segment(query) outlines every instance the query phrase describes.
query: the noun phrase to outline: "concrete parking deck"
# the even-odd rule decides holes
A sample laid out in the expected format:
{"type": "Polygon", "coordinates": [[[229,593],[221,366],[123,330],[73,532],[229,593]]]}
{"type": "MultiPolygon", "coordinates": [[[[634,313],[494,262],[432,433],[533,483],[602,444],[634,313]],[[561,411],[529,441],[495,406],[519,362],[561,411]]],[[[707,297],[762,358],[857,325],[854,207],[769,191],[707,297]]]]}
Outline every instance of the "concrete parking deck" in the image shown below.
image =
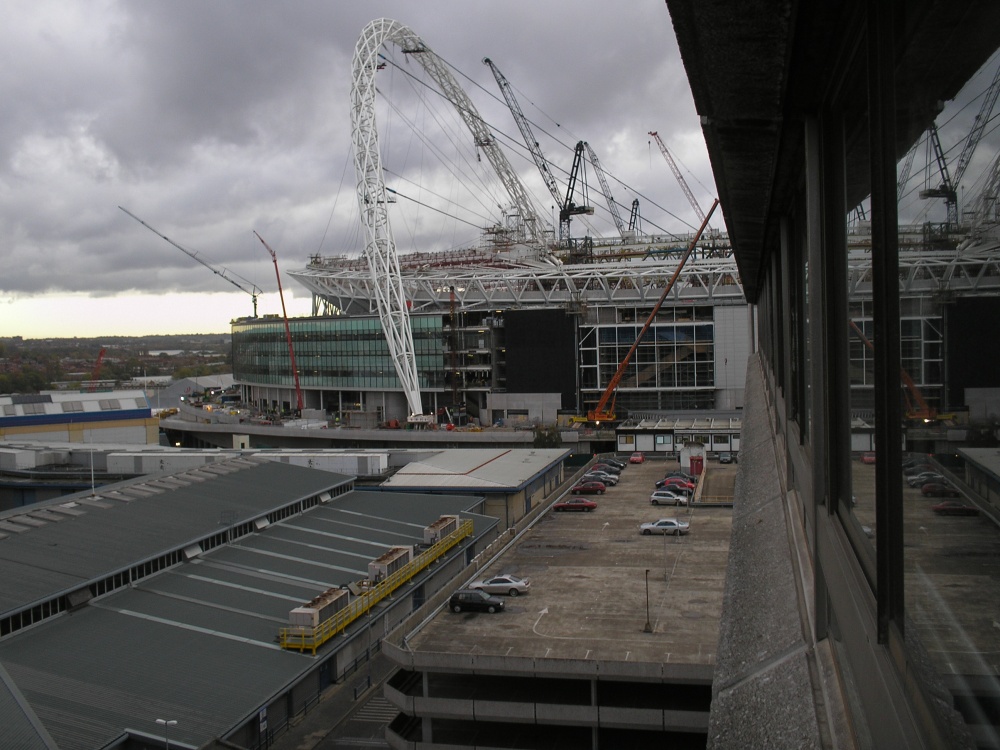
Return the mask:
{"type": "MultiPolygon", "coordinates": [[[[656,480],[676,464],[652,460],[624,469],[620,484],[601,496],[590,496],[599,503],[595,512],[549,513],[542,517],[499,562],[481,573],[507,572],[531,579],[531,595],[508,599],[506,611],[496,615],[451,612],[443,609],[431,622],[408,639],[407,645],[413,652],[488,657],[614,662],[625,672],[633,671],[624,665],[643,665],[666,678],[712,680],[731,524],[731,509],[723,507],[652,507],[648,500],[656,480]],[[682,537],[640,535],[639,524],[663,517],[677,517],[690,523],[690,533],[682,537]]],[[[710,471],[735,474],[735,467],[711,465],[710,471]]]]}

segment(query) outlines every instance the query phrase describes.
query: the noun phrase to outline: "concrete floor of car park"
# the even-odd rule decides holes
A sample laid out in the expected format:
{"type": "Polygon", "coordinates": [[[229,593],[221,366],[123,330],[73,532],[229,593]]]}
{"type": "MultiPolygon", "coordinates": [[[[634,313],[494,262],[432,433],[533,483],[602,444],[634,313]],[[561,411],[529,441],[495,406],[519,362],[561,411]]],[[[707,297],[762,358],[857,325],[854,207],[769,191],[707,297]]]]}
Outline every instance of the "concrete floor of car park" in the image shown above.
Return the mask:
{"type": "MultiPolygon", "coordinates": [[[[712,679],[731,526],[731,507],[653,507],[648,500],[656,481],[678,463],[652,459],[643,464],[629,466],[622,472],[620,484],[601,496],[587,496],[599,503],[595,512],[548,512],[499,562],[481,571],[479,577],[498,572],[509,572],[530,578],[532,594],[507,600],[507,612],[454,614],[443,608],[429,626],[408,642],[410,648],[465,653],[527,655],[557,658],[656,661],[699,668],[712,679]],[[638,524],[664,517],[676,517],[691,523],[688,536],[641,536],[638,524]],[[646,572],[648,568],[650,633],[646,633],[646,572]]],[[[272,750],[319,750],[354,747],[386,747],[384,728],[396,713],[382,695],[382,683],[394,670],[381,653],[375,659],[372,686],[365,691],[367,667],[327,691],[319,703],[271,745],[272,750]]],[[[705,497],[731,498],[737,467],[712,461],[700,487],[705,497]]]]}
{"type": "MultiPolygon", "coordinates": [[[[551,658],[633,661],[702,666],[709,679],[715,658],[733,511],[728,507],[653,507],[648,500],[656,481],[677,463],[651,460],[624,469],[620,483],[601,496],[589,496],[599,504],[594,512],[548,512],[500,560],[480,574],[511,573],[531,580],[531,594],[506,600],[506,611],[497,614],[440,612],[428,626],[409,640],[409,648],[418,651],[551,658]],[[691,523],[686,536],[641,535],[640,523],[673,516],[691,523]],[[647,601],[650,632],[646,632],[647,601]]],[[[713,496],[728,484],[731,489],[737,467],[710,463],[709,474],[716,473],[713,496]]]]}
{"type": "MultiPolygon", "coordinates": [[[[990,516],[942,516],[933,512],[932,506],[949,498],[924,497],[919,488],[910,488],[902,478],[903,486],[905,588],[904,592],[907,615],[921,636],[923,645],[941,675],[977,675],[995,680],[1000,671],[1000,530],[990,516]]],[[[875,466],[854,461],[852,465],[854,490],[857,501],[854,512],[860,523],[875,532],[874,503],[875,466]]],[[[965,503],[975,504],[959,477],[953,477],[965,503]]],[[[868,542],[874,559],[874,536],[868,542]]]]}

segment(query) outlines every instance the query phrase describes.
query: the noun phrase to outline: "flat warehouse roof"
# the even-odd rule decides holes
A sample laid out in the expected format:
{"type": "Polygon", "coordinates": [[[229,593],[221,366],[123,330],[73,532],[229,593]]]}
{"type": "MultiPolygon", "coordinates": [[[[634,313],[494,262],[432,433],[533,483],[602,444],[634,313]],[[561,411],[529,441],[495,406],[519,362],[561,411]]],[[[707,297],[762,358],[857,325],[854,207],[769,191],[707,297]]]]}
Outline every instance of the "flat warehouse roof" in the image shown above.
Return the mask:
{"type": "MultiPolygon", "coordinates": [[[[477,536],[495,527],[497,520],[464,512],[482,502],[476,497],[347,491],[169,568],[144,577],[76,609],[22,629],[0,640],[0,668],[9,673],[12,691],[33,711],[61,750],[88,750],[108,744],[128,729],[156,734],[155,716],[178,720],[169,737],[198,747],[229,732],[318,663],[312,655],[281,649],[276,640],[290,613],[324,591],[368,577],[367,564],[395,546],[422,545],[424,528],[448,514],[472,519],[477,536]]],[[[85,573],[71,570],[76,558],[98,571],[143,549],[158,550],[218,527],[219,511],[230,511],[244,519],[307,494],[325,491],[346,478],[318,470],[266,462],[174,490],[103,508],[87,508],[84,514],[0,540],[0,552],[12,540],[39,556],[48,539],[85,551],[88,538],[106,540],[99,549],[65,555],[57,549],[57,586],[66,578],[82,580],[85,573]],[[121,537],[124,549],[109,549],[121,537]]],[[[19,701],[0,701],[0,723],[25,728],[29,723],[15,712],[19,701]]],[[[413,580],[417,586],[443,568],[432,565],[413,580]]],[[[365,620],[349,625],[347,636],[362,632],[365,620]]],[[[0,574],[7,574],[14,560],[4,559],[0,574]]],[[[39,574],[31,585],[40,588],[46,579],[39,574]]],[[[30,572],[31,565],[21,564],[19,572],[30,572]]],[[[449,554],[465,555],[462,546],[449,554]]]]}

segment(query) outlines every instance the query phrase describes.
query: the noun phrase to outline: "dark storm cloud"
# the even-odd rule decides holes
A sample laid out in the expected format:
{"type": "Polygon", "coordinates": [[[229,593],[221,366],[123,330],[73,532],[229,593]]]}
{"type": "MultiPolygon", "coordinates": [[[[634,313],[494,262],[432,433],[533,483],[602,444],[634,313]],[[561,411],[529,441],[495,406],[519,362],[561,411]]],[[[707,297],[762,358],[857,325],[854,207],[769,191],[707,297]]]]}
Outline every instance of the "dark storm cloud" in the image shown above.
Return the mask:
{"type": "MultiPolygon", "coordinates": [[[[162,0],[158,2],[107,2],[68,9],[61,3],[14,2],[0,37],[5,58],[0,94],[10,105],[0,123],[0,223],[8,266],[1,292],[18,295],[55,291],[116,292],[178,289],[220,291],[217,277],[194,270],[191,260],[116,209],[121,204],[205,260],[266,281],[269,258],[250,230],[266,231],[286,267],[301,267],[320,244],[333,211],[330,235],[358,245],[359,228],[339,224],[354,221],[353,170],[344,175],[350,149],[350,63],[361,29],[376,17],[394,18],[414,29],[440,56],[460,70],[457,77],[490,122],[511,135],[517,131],[481,58],[490,54],[526,99],[522,106],[543,124],[546,114],[563,124],[552,125],[552,160],[570,162],[557,143],[573,143],[577,137],[609,142],[625,129],[644,134],[652,105],[667,120],[671,108],[656,106],[652,89],[669,79],[684,92],[686,86],[673,46],[669,19],[660,1],[619,9],[577,2],[529,3],[446,2],[362,4],[311,1],[287,5],[228,1],[162,0]]],[[[437,219],[426,216],[399,230],[403,243],[447,246],[437,219]]],[[[525,153],[509,157],[545,205],[549,201],[525,153]]],[[[345,248],[323,247],[331,255],[345,248]]]]}
{"type": "MultiPolygon", "coordinates": [[[[225,284],[117,209],[120,204],[208,262],[229,268],[273,291],[271,258],[251,233],[256,228],[278,252],[283,268],[302,268],[312,253],[358,252],[361,243],[350,154],[350,64],[360,31],[375,17],[393,18],[411,27],[438,54],[457,69],[456,77],[491,126],[515,141],[507,147],[509,158],[545,213],[553,204],[520,140],[517,128],[482,57],[491,56],[512,84],[546,154],[561,170],[569,169],[576,140],[588,140],[612,176],[617,200],[625,206],[641,194],[645,219],[681,232],[695,219],[647,132],[657,129],[691,173],[692,188],[707,207],[713,189],[703,141],[665,6],[661,0],[616,4],[564,0],[450,1],[362,3],[309,0],[288,4],[226,0],[152,0],[67,4],[51,0],[12,0],[0,32],[0,94],[6,106],[0,125],[0,230],[5,265],[0,292],[13,297],[71,290],[101,295],[134,291],[232,291],[225,284]]],[[[438,214],[428,212],[393,223],[401,250],[448,247],[477,237],[467,225],[445,229],[438,214]]],[[[403,156],[429,189],[448,195],[456,178],[413,153],[418,138],[399,139],[384,147],[403,156]]],[[[400,84],[417,66],[395,49],[390,55],[400,68],[379,78],[379,87],[400,84]]],[[[498,198],[485,193],[468,198],[468,222],[493,221],[497,216],[480,218],[498,198]]],[[[421,192],[395,177],[398,188],[421,192]]],[[[614,231],[605,215],[600,230],[614,231]]],[[[437,138],[431,126],[420,137],[437,138]]]]}

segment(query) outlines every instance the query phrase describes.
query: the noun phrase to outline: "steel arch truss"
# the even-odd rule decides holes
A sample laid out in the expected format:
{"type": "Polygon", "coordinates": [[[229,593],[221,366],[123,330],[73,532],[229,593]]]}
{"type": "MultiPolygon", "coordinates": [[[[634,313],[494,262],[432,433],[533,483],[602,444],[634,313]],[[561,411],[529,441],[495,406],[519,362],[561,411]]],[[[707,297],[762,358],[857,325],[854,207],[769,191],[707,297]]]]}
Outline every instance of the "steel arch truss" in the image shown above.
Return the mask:
{"type": "MultiPolygon", "coordinates": [[[[376,96],[375,75],[379,67],[379,52],[385,43],[394,43],[420,63],[455,108],[471,132],[476,146],[484,152],[511,198],[519,214],[529,241],[539,248],[543,247],[546,227],[532,206],[528,193],[520,182],[489,129],[468,97],[442,61],[411,29],[393,19],[378,19],[366,25],[356,45],[352,68],[352,131],[359,209],[366,235],[365,253],[369,275],[366,292],[378,312],[394,364],[412,414],[419,414],[422,410],[415,354],[409,317],[410,298],[406,294],[387,210],[387,198],[376,124],[376,96]]],[[[353,305],[344,305],[340,309],[349,310],[353,305]]]]}

